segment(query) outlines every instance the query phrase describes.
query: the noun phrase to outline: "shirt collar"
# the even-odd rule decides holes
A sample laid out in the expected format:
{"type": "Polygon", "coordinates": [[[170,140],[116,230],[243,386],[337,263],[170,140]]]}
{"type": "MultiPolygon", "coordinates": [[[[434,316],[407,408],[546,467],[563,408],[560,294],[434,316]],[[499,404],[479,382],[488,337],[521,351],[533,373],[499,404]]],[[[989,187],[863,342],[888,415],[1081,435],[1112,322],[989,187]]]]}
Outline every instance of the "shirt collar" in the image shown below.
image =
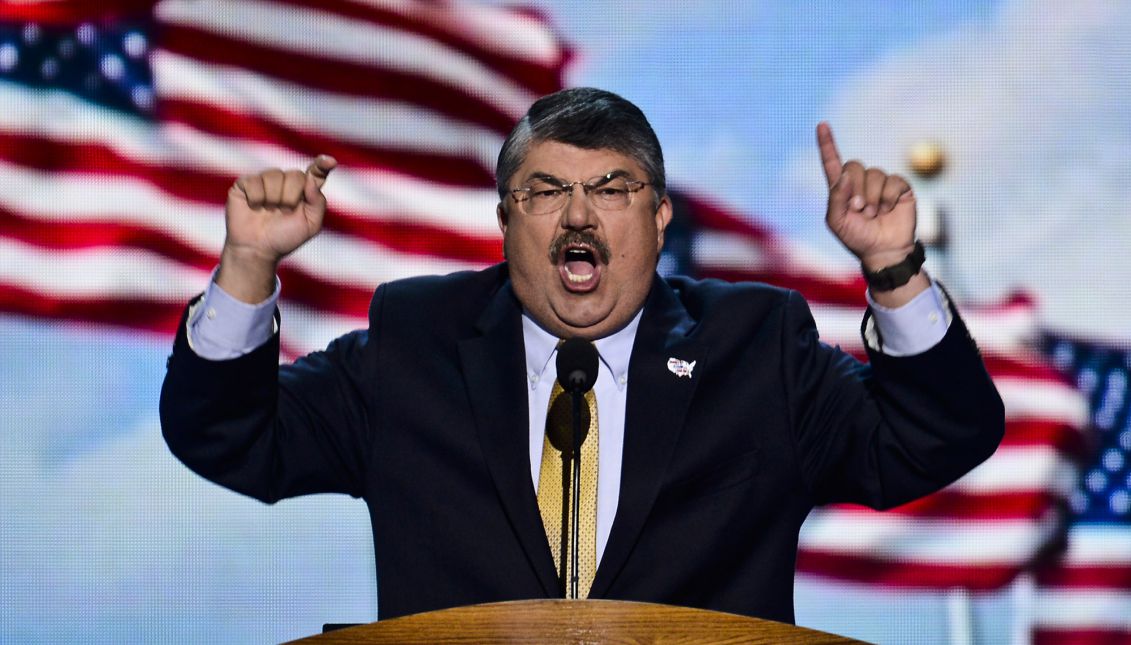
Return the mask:
{"type": "MultiPolygon", "coordinates": [[[[642,314],[642,308],[627,325],[612,335],[593,341],[601,361],[613,376],[616,387],[623,391],[627,384],[628,366],[636,334],[642,314]]],[[[544,329],[524,310],[522,317],[522,322],[526,359],[526,367],[529,386],[533,389],[544,376],[551,360],[554,357],[559,339],[544,329]]]]}

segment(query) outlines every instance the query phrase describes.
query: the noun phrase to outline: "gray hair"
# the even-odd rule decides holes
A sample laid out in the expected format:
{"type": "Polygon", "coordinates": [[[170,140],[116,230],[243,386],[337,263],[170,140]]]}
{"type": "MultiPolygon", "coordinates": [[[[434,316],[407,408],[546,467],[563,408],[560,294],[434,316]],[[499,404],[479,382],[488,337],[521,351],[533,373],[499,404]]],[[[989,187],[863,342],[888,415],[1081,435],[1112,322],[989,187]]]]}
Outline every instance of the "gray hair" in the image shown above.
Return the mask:
{"type": "Polygon", "coordinates": [[[655,193],[657,202],[667,192],[662,150],[657,137],[642,111],[634,104],[614,93],[593,88],[582,87],[562,90],[538,99],[516,125],[503,143],[497,162],[496,179],[500,199],[504,200],[509,192],[508,183],[525,159],[531,144],[543,141],[555,141],[586,149],[609,149],[631,157],[643,168],[655,193]]]}

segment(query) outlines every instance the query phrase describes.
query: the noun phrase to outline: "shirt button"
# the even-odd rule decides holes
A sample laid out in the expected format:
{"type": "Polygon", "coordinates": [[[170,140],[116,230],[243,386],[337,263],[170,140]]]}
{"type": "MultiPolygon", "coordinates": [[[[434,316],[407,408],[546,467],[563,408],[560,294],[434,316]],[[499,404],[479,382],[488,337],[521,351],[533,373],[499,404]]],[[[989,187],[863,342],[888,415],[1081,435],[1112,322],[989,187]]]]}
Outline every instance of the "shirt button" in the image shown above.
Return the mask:
{"type": "Polygon", "coordinates": [[[206,314],[207,318],[211,320],[216,318],[216,311],[215,309],[211,307],[207,309],[206,314]]]}
{"type": "Polygon", "coordinates": [[[627,376],[625,375],[621,375],[618,379],[618,383],[622,385],[624,385],[625,384],[627,380],[627,376]]]}
{"type": "Polygon", "coordinates": [[[939,316],[937,312],[931,312],[928,317],[929,320],[931,324],[935,324],[939,321],[939,316]]]}
{"type": "Polygon", "coordinates": [[[537,383],[539,380],[539,376],[536,374],[531,374],[530,373],[529,378],[532,383],[537,383]]]}

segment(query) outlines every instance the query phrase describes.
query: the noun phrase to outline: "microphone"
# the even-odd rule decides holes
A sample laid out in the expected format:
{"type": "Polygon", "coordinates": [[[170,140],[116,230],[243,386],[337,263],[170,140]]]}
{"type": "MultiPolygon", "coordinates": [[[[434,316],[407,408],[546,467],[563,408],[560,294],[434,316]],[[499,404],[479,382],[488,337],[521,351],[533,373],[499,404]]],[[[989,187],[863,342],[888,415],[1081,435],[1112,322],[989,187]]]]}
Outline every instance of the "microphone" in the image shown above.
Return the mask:
{"type": "MultiPolygon", "coordinates": [[[[579,503],[581,446],[587,436],[590,422],[587,406],[582,406],[583,395],[593,387],[598,374],[598,352],[591,342],[576,337],[565,340],[559,347],[556,362],[558,381],[564,391],[569,392],[572,405],[572,437],[550,437],[551,444],[561,451],[563,458],[563,472],[567,467],[567,452],[564,448],[572,444],[570,453],[577,458],[572,459],[573,485],[571,560],[572,564],[571,597],[575,599],[579,598],[578,588],[579,582],[578,567],[579,503]]],[[[568,509],[563,503],[563,534],[565,530],[568,509]]],[[[565,557],[563,540],[562,559],[563,574],[565,557]]],[[[566,424],[555,424],[562,428],[566,424]]]]}
{"type": "MultiPolygon", "coordinates": [[[[598,374],[598,354],[593,344],[578,338],[570,338],[560,345],[556,359],[557,379],[562,389],[572,395],[582,395],[593,387],[598,374]]],[[[553,447],[565,455],[573,449],[573,426],[578,424],[580,432],[578,447],[585,441],[590,425],[588,406],[581,407],[580,419],[576,409],[571,416],[564,399],[560,398],[550,407],[549,416],[553,422],[546,424],[549,430],[548,437],[553,447]]]]}
{"type": "Polygon", "coordinates": [[[592,388],[598,375],[598,353],[593,344],[580,338],[575,337],[566,340],[559,346],[556,361],[558,380],[564,390],[573,394],[583,394],[592,388]]]}

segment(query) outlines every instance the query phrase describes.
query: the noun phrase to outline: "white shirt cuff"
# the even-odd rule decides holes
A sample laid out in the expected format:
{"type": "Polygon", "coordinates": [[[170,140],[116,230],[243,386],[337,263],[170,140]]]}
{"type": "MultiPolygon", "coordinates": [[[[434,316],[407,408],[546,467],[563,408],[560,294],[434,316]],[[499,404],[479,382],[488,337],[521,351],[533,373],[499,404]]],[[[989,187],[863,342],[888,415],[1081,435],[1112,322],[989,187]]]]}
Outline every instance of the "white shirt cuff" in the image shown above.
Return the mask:
{"type": "Polygon", "coordinates": [[[189,345],[198,356],[211,360],[227,360],[247,354],[266,343],[278,330],[274,314],[281,286],[277,276],[274,292],[263,302],[253,305],[236,300],[211,279],[202,299],[190,307],[187,324],[187,333],[189,345]]]}
{"type": "Polygon", "coordinates": [[[930,349],[942,340],[952,321],[953,317],[945,292],[932,280],[930,288],[922,292],[905,305],[892,309],[877,304],[867,292],[866,297],[873,314],[868,320],[864,332],[865,341],[873,349],[891,356],[908,356],[922,353],[930,349]]]}

